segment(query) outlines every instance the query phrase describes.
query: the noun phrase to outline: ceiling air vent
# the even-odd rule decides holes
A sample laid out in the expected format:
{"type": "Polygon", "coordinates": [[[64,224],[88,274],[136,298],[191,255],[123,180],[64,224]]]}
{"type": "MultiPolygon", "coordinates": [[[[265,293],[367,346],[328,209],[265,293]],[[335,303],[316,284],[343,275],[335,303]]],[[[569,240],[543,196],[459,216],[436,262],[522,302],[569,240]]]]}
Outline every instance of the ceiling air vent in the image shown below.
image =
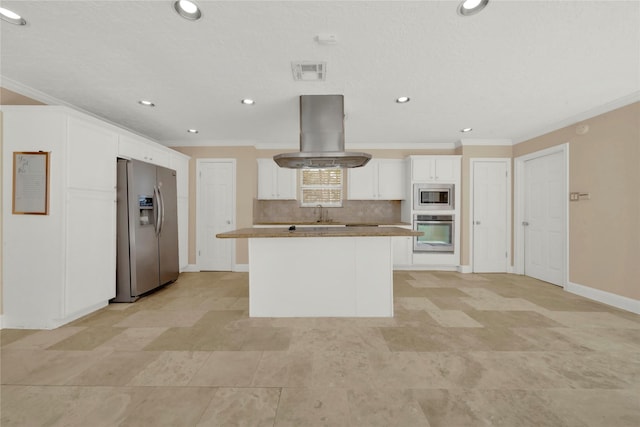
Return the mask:
{"type": "Polygon", "coordinates": [[[293,77],[295,81],[324,81],[326,74],[326,62],[313,62],[305,61],[303,62],[292,62],[292,67],[293,77]]]}

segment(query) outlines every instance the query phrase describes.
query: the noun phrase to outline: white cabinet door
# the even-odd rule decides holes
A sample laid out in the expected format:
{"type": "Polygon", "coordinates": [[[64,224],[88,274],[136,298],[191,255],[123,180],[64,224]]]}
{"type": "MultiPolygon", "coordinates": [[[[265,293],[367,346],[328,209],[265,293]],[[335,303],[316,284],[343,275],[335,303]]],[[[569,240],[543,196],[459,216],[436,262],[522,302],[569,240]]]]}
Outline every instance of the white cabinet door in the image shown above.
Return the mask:
{"type": "Polygon", "coordinates": [[[115,296],[116,248],[116,200],[115,189],[108,192],[70,190],[67,197],[66,235],[66,261],[65,306],[64,315],[69,316],[105,302],[115,296]]]}
{"type": "Polygon", "coordinates": [[[348,196],[350,200],[401,200],[405,198],[405,164],[403,160],[397,159],[373,159],[366,166],[359,168],[349,169],[348,174],[348,196]]]}
{"type": "Polygon", "coordinates": [[[429,157],[419,157],[417,158],[412,158],[411,164],[412,174],[412,181],[421,182],[431,182],[434,178],[433,163],[433,159],[429,157]]]}
{"type": "Polygon", "coordinates": [[[457,183],[460,179],[460,156],[419,156],[417,157],[411,157],[411,171],[412,181],[417,182],[422,182],[427,183],[436,182],[457,183]]]}
{"type": "Polygon", "coordinates": [[[370,160],[368,164],[363,167],[350,169],[348,171],[348,200],[369,200],[378,198],[378,164],[377,160],[370,160]]]}
{"type": "Polygon", "coordinates": [[[67,184],[69,188],[98,190],[105,191],[113,191],[116,185],[116,154],[118,139],[117,133],[96,124],[89,123],[74,117],[69,117],[68,121],[67,162],[68,166],[67,173],[67,184]]]}
{"type": "Polygon", "coordinates": [[[165,167],[169,167],[170,163],[170,157],[169,152],[159,147],[152,145],[152,143],[144,140],[122,135],[120,135],[118,147],[118,155],[124,157],[138,160],[154,164],[165,167]]]}
{"type": "Polygon", "coordinates": [[[297,172],[295,169],[281,168],[271,159],[257,159],[258,163],[258,199],[296,199],[297,185],[297,172]]]}
{"type": "Polygon", "coordinates": [[[258,199],[276,199],[276,178],[274,175],[274,168],[270,163],[274,162],[270,159],[258,159],[258,199]]]}
{"type": "Polygon", "coordinates": [[[449,182],[456,181],[456,158],[446,157],[436,157],[433,164],[434,176],[435,181],[441,182],[444,181],[449,182]]]}
{"type": "Polygon", "coordinates": [[[296,169],[282,168],[276,165],[276,195],[278,199],[296,199],[297,183],[297,173],[296,169]]]}
{"type": "Polygon", "coordinates": [[[393,246],[393,266],[408,266],[412,264],[412,255],[413,247],[412,236],[397,236],[392,238],[393,246]]]}
{"type": "Polygon", "coordinates": [[[405,185],[405,164],[403,160],[393,159],[381,159],[378,164],[378,198],[386,200],[402,200],[406,198],[405,185]]]}

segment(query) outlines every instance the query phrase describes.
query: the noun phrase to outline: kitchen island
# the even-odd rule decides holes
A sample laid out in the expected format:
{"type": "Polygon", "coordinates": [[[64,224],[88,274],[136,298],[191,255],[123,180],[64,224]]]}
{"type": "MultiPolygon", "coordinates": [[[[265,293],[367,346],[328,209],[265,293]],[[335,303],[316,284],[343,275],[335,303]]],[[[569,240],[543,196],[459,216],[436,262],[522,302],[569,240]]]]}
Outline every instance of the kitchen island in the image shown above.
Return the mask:
{"type": "Polygon", "coordinates": [[[393,236],[414,236],[420,234],[411,230],[397,227],[314,227],[291,228],[285,227],[263,228],[246,228],[218,234],[217,238],[249,238],[249,316],[254,317],[393,317],[393,283],[392,240],[393,236]]]}

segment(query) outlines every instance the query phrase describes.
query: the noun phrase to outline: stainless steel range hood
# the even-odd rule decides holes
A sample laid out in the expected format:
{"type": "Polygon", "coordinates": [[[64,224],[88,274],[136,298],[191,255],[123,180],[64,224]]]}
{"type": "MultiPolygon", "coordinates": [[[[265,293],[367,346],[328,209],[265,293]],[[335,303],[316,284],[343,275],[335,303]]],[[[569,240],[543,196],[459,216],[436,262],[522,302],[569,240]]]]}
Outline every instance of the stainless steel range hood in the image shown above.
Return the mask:
{"type": "Polygon", "coordinates": [[[331,168],[335,167],[352,168],[364,166],[371,158],[370,154],[359,152],[344,152],[344,108],[343,95],[301,95],[300,100],[300,152],[278,154],[272,158],[280,167],[291,168],[331,168]]]}

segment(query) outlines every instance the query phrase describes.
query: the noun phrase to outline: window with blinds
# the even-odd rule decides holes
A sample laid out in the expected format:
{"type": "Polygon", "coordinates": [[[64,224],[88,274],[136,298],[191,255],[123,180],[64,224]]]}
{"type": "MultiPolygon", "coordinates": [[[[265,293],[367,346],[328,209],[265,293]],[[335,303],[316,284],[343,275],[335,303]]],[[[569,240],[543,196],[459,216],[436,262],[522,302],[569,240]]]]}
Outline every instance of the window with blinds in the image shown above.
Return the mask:
{"type": "Polygon", "coordinates": [[[331,169],[302,169],[300,175],[301,206],[314,206],[321,205],[325,207],[342,207],[343,177],[343,170],[339,168],[333,168],[331,169]]]}

